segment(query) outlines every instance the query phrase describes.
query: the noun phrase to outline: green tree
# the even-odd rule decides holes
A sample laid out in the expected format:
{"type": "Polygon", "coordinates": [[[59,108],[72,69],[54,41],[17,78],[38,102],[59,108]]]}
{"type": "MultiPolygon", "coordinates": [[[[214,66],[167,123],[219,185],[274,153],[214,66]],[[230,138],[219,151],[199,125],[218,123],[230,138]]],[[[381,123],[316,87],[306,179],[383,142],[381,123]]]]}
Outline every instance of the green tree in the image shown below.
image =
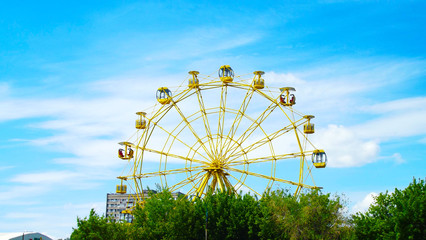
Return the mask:
{"type": "Polygon", "coordinates": [[[413,179],[409,186],[403,190],[395,189],[394,193],[385,192],[376,197],[375,201],[365,213],[358,213],[353,216],[353,220],[356,236],[360,239],[426,239],[426,190],[425,181],[420,179],[419,180],[413,179]]]}
{"type": "Polygon", "coordinates": [[[262,215],[258,220],[260,229],[259,236],[263,239],[331,239],[348,238],[347,218],[343,211],[343,203],[340,197],[331,198],[330,194],[323,194],[319,191],[312,191],[308,193],[301,193],[299,197],[295,197],[287,191],[283,190],[278,190],[265,195],[260,201],[260,206],[262,215]]]}
{"type": "Polygon", "coordinates": [[[239,194],[229,194],[225,192],[218,192],[214,193],[210,193],[201,201],[201,204],[196,204],[198,211],[204,213],[204,221],[207,214],[208,236],[211,239],[258,239],[258,228],[256,220],[259,216],[259,209],[256,200],[251,195],[247,194],[243,196],[239,194]]]}
{"type": "Polygon", "coordinates": [[[88,218],[86,217],[83,219],[77,218],[77,227],[75,230],[74,227],[70,239],[73,240],[97,240],[110,239],[123,240],[128,239],[127,234],[127,226],[123,223],[109,222],[107,218],[100,216],[92,209],[91,210],[88,218]]]}
{"type": "Polygon", "coordinates": [[[156,194],[150,194],[150,198],[146,199],[143,206],[137,206],[133,214],[135,219],[133,224],[143,239],[198,239],[202,238],[203,228],[202,220],[203,218],[200,212],[197,212],[195,205],[188,198],[181,198],[176,201],[168,190],[164,189],[156,194]]]}
{"type": "Polygon", "coordinates": [[[259,202],[260,216],[256,222],[259,227],[259,231],[258,236],[262,239],[289,239],[288,231],[287,227],[282,224],[286,222],[292,221],[293,216],[289,213],[289,209],[294,207],[298,207],[297,203],[287,191],[281,190],[271,192],[265,193],[262,197],[259,202]]]}

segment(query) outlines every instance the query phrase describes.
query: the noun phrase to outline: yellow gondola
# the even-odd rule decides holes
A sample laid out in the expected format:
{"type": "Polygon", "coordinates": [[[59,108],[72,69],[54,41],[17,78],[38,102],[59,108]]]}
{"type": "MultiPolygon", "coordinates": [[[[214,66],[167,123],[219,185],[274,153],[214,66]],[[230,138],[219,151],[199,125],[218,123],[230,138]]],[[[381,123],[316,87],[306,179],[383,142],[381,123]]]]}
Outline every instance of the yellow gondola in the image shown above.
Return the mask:
{"type": "Polygon", "coordinates": [[[224,83],[229,83],[233,81],[234,76],[234,72],[230,66],[228,65],[225,65],[221,66],[218,73],[219,75],[220,80],[224,83]]]}
{"type": "Polygon", "coordinates": [[[120,148],[118,151],[118,156],[119,158],[124,160],[128,160],[133,158],[134,152],[132,148],[131,147],[132,144],[129,142],[120,142],[119,144],[122,146],[124,146],[124,148],[120,148]]]}
{"type": "Polygon", "coordinates": [[[136,129],[145,129],[146,127],[146,122],[145,117],[146,113],[144,112],[139,112],[135,113],[139,116],[139,119],[137,119],[135,125],[136,129]]]}
{"type": "Polygon", "coordinates": [[[325,168],[327,164],[327,156],[324,150],[319,150],[317,149],[313,151],[312,159],[313,165],[317,168],[325,168]]]}
{"type": "Polygon", "coordinates": [[[170,90],[166,87],[160,87],[162,88],[158,88],[156,97],[158,102],[164,105],[164,104],[168,104],[170,103],[172,98],[172,94],[170,90]]]}
{"type": "Polygon", "coordinates": [[[191,77],[188,81],[188,87],[191,88],[195,88],[199,86],[199,81],[197,77],[197,75],[200,73],[197,71],[189,71],[189,73],[191,76],[191,77]]]}
{"type": "Polygon", "coordinates": [[[116,193],[123,194],[125,194],[127,191],[127,185],[123,184],[123,178],[121,178],[121,184],[116,186],[116,193]]]}
{"type": "Polygon", "coordinates": [[[314,126],[315,125],[310,123],[310,120],[314,118],[314,116],[312,115],[307,115],[303,117],[308,120],[307,121],[306,125],[305,123],[304,125],[304,133],[307,134],[313,134],[315,131],[314,126]]]}
{"type": "Polygon", "coordinates": [[[261,78],[261,76],[265,73],[262,71],[256,71],[252,73],[255,75],[253,82],[253,87],[256,89],[263,89],[264,87],[264,79],[261,78]]]}
{"type": "Polygon", "coordinates": [[[280,88],[281,93],[280,98],[280,103],[285,106],[291,106],[295,104],[296,102],[296,98],[294,94],[290,94],[291,91],[296,91],[295,88],[291,87],[282,87],[284,88],[280,88]]]}

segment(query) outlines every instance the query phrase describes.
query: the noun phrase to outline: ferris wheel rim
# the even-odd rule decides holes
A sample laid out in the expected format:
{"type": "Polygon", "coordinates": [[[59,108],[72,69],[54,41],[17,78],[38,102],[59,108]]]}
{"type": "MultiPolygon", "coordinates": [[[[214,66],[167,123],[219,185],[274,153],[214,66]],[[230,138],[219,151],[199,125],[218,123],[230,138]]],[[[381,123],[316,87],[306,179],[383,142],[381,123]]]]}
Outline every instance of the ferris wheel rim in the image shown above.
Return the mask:
{"type": "MultiPolygon", "coordinates": [[[[211,81],[206,83],[199,83],[199,87],[192,91],[195,88],[189,89],[185,89],[179,92],[173,93],[173,97],[177,100],[172,99],[170,105],[162,105],[151,118],[148,118],[148,129],[151,123],[153,128],[149,134],[148,131],[144,131],[145,135],[143,133],[137,145],[137,149],[141,152],[136,152],[140,156],[140,164],[135,164],[135,168],[138,167],[142,172],[143,156],[146,151],[153,151],[145,147],[148,143],[155,128],[159,126],[161,119],[166,116],[169,111],[174,108],[179,112],[177,104],[182,101],[195,94],[202,96],[201,92],[215,89],[222,88],[222,98],[224,87],[227,91],[228,87],[248,90],[247,91],[247,95],[250,90],[252,94],[256,93],[264,97],[271,102],[271,104],[274,108],[271,112],[276,108],[280,109],[291,123],[288,125],[293,125],[296,136],[299,129],[296,127],[306,123],[301,119],[294,122],[284,109],[288,109],[290,107],[281,105],[277,99],[274,99],[268,96],[258,89],[254,89],[251,85],[237,82],[224,83],[221,81],[211,81]],[[161,118],[156,122],[151,120],[158,116],[161,118]],[[143,148],[139,147],[140,144],[143,138],[145,139],[143,142],[143,148]],[[299,123],[295,125],[298,121],[299,123]]],[[[305,185],[299,181],[298,183],[283,179],[277,178],[275,176],[275,166],[273,167],[274,177],[260,174],[256,175],[254,172],[250,172],[248,168],[250,164],[260,163],[261,161],[256,162],[256,161],[250,163],[246,158],[244,162],[235,162],[224,170],[242,173],[239,180],[232,175],[231,176],[238,182],[233,187],[240,183],[240,186],[237,190],[244,185],[245,180],[249,175],[254,176],[261,177],[265,179],[269,179],[267,186],[272,185],[276,182],[290,183],[299,187],[301,186],[307,188],[317,188],[314,182],[314,186],[305,185]],[[247,170],[233,168],[240,165],[247,166],[247,170]],[[243,175],[245,177],[243,181],[241,181],[243,175]]],[[[189,157],[193,148],[197,143],[194,143],[189,149],[186,157],[177,157],[180,159],[185,161],[185,168],[181,169],[187,174],[187,178],[172,186],[175,186],[186,180],[190,182],[186,184],[192,184],[193,188],[202,180],[202,170],[203,170],[201,165],[197,166],[193,166],[194,162],[200,164],[204,164],[208,165],[208,158],[213,158],[210,155],[205,157],[207,161],[198,160],[193,157],[197,153],[193,150],[192,157],[189,157]],[[199,182],[194,183],[195,179],[199,182]],[[196,172],[193,176],[193,172],[196,172]]],[[[161,173],[162,165],[160,164],[164,161],[164,169],[163,173],[165,173],[167,164],[171,149],[174,143],[178,139],[173,134],[177,127],[168,133],[167,141],[164,144],[160,156],[159,171],[156,173],[161,173]],[[167,151],[163,151],[166,147],[167,143],[172,135],[172,140],[167,151]],[[164,160],[162,159],[164,154],[164,160]]],[[[201,142],[202,139],[208,138],[222,141],[224,135],[225,137],[225,142],[228,141],[236,143],[239,139],[235,140],[233,139],[234,133],[230,138],[229,136],[232,130],[230,129],[227,135],[222,133],[224,132],[213,134],[200,138],[196,136],[197,140],[201,142]],[[216,135],[216,139],[212,137],[216,135]]],[[[227,114],[231,113],[239,115],[239,110],[228,108],[226,108],[226,105],[217,107],[207,110],[212,111],[219,109],[219,113],[227,114]]],[[[190,128],[190,123],[195,120],[203,117],[201,113],[197,118],[189,122],[186,117],[182,116],[182,120],[179,122],[178,126],[182,124],[185,126],[175,135],[178,136],[186,128],[190,128]],[[183,124],[184,120],[187,125],[183,124]]],[[[236,159],[242,156],[248,157],[244,154],[236,155],[231,155],[239,148],[234,148],[234,150],[230,155],[228,160],[232,157],[236,159]]],[[[262,130],[266,138],[270,137],[262,128],[261,123],[257,123],[257,127],[262,130]]],[[[300,157],[304,157],[309,154],[309,151],[300,150],[300,157]]],[[[140,179],[148,176],[149,174],[145,175],[141,174],[138,175],[134,173],[134,178],[140,179]]],[[[257,121],[242,113],[241,119],[244,117],[251,120],[255,124],[257,121]]],[[[264,162],[270,161],[272,164],[276,164],[277,159],[272,160],[265,160],[264,162]]],[[[166,186],[168,186],[167,181],[166,174],[163,174],[166,186]]],[[[202,147],[206,148],[204,144],[200,144],[197,149],[197,150],[202,147]]],[[[167,170],[169,172],[178,171],[178,169],[173,169],[171,170],[167,170]]],[[[261,195],[258,193],[248,186],[247,187],[257,194],[261,195]]],[[[208,114],[204,108],[204,113],[207,117],[208,114]]],[[[229,145],[225,151],[230,150],[229,147],[232,149],[229,145]]],[[[289,128],[287,132],[288,132],[294,129],[289,128]]],[[[225,90],[225,98],[228,96],[225,90]]],[[[299,145],[300,145],[299,137],[297,137],[299,145]]],[[[272,153],[271,158],[276,157],[272,153]]],[[[219,129],[221,123],[219,118],[219,129]]],[[[309,173],[313,166],[312,166],[310,170],[308,165],[309,173]]],[[[299,171],[304,170],[301,167],[299,171]]],[[[217,143],[215,147],[219,147],[217,143]]],[[[204,151],[207,155],[207,150],[204,151]]],[[[126,178],[131,179],[131,176],[126,178]]],[[[295,113],[291,111],[293,115],[295,113]]],[[[311,116],[310,114],[305,116],[311,116]]],[[[210,154],[214,154],[211,151],[210,154]]],[[[234,125],[235,120],[233,122],[234,125]]],[[[295,153],[291,153],[290,155],[295,153]]]]}

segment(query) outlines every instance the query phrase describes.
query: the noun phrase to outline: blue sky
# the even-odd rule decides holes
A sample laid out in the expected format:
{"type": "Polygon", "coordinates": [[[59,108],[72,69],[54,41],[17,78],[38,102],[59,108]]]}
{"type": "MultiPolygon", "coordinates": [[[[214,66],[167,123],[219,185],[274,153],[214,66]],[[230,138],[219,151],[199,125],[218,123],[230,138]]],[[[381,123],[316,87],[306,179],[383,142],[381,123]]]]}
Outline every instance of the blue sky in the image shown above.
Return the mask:
{"type": "Polygon", "coordinates": [[[207,74],[216,72],[219,66],[229,63],[238,75],[264,70],[266,82],[296,86],[298,99],[297,109],[316,116],[315,144],[325,149],[329,157],[329,167],[314,173],[316,183],[324,187],[324,191],[347,195],[350,212],[365,209],[374,194],[407,186],[413,179],[426,177],[425,148],[426,86],[425,3],[421,1],[294,1],[217,1],[213,3],[194,1],[122,1],[111,3],[101,1],[60,3],[56,1],[3,3],[0,13],[0,130],[0,232],[31,230],[44,232],[57,237],[69,236],[78,216],[87,216],[91,207],[104,213],[106,193],[113,191],[124,165],[116,157],[117,143],[133,134],[134,113],[155,103],[156,87],[176,85],[188,78],[187,72],[194,69],[207,74]]]}

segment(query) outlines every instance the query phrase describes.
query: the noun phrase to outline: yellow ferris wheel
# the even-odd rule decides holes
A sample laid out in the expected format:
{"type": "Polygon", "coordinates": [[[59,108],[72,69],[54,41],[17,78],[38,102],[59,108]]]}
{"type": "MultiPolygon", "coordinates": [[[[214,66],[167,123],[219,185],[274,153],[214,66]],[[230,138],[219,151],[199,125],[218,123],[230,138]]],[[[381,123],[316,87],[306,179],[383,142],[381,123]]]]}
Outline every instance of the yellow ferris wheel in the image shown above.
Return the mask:
{"type": "Polygon", "coordinates": [[[173,91],[166,87],[158,88],[156,96],[158,103],[147,112],[137,112],[136,133],[125,142],[121,142],[118,157],[128,162],[128,166],[119,178],[121,182],[117,187],[117,193],[126,193],[129,186],[131,195],[138,201],[142,201],[144,197],[143,190],[158,183],[173,192],[180,191],[191,197],[203,197],[208,191],[249,192],[260,195],[267,189],[273,188],[274,184],[292,186],[296,196],[302,188],[318,189],[312,175],[312,168],[324,168],[328,162],[324,150],[316,149],[307,136],[315,132],[314,125],[311,121],[315,116],[302,114],[293,108],[296,103],[295,91],[293,87],[274,88],[266,86],[262,71],[256,71],[250,76],[234,76],[234,72],[228,64],[220,67],[217,77],[203,76],[197,71],[189,71],[189,80],[173,91]]]}

